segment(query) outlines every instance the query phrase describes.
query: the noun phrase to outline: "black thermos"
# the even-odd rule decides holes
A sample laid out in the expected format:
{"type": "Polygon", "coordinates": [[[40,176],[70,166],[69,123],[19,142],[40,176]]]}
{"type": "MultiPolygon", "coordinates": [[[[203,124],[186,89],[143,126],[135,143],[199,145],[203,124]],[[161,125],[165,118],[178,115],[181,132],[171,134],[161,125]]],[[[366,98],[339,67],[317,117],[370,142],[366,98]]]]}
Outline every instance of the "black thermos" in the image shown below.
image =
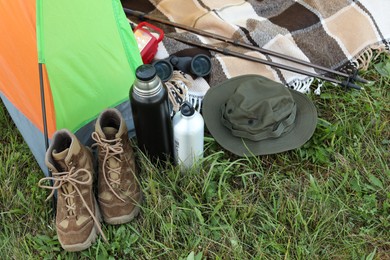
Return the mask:
{"type": "Polygon", "coordinates": [[[138,146],[150,159],[154,163],[160,161],[165,162],[167,161],[174,162],[173,128],[169,110],[169,103],[167,90],[160,79],[157,75],[156,70],[152,65],[147,64],[139,66],[136,70],[136,78],[130,92],[130,100],[138,146]]]}

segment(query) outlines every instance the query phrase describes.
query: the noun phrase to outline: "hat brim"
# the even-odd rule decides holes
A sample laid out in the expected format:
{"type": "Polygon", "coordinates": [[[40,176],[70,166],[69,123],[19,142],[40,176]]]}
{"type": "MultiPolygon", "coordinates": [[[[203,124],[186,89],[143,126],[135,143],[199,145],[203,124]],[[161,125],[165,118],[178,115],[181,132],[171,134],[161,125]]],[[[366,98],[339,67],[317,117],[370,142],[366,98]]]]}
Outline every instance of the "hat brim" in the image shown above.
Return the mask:
{"type": "MultiPolygon", "coordinates": [[[[218,85],[209,89],[204,98],[202,112],[206,126],[213,137],[223,148],[239,156],[250,156],[272,154],[278,153],[294,149],[300,147],[310,139],[314,132],[317,124],[317,110],[313,103],[306,95],[289,88],[297,107],[297,111],[294,128],[277,138],[267,139],[259,141],[253,141],[232,135],[231,131],[222,124],[221,119],[221,107],[235,91],[241,82],[254,77],[258,77],[269,86],[270,84],[275,87],[286,87],[280,83],[271,80],[258,75],[244,75],[229,79],[218,85]]],[[[259,91],[261,91],[262,85],[259,85],[259,91]]]]}

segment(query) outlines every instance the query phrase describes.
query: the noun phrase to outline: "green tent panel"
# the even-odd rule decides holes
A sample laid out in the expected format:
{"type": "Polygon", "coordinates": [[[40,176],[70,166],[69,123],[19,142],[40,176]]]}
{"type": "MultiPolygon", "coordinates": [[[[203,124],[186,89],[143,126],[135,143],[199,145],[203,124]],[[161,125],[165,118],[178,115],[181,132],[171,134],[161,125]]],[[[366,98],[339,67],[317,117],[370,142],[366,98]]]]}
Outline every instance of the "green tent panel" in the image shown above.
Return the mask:
{"type": "Polygon", "coordinates": [[[137,66],[142,63],[135,39],[132,34],[129,24],[124,14],[120,1],[112,0],[69,0],[65,1],[45,0],[37,0],[37,28],[38,58],[40,62],[45,64],[50,83],[55,110],[56,124],[57,129],[67,128],[73,131],[77,130],[86,123],[90,121],[106,107],[120,104],[128,98],[128,93],[135,76],[134,72],[137,66]],[[83,103],[88,103],[87,108],[79,105],[83,103]]]}

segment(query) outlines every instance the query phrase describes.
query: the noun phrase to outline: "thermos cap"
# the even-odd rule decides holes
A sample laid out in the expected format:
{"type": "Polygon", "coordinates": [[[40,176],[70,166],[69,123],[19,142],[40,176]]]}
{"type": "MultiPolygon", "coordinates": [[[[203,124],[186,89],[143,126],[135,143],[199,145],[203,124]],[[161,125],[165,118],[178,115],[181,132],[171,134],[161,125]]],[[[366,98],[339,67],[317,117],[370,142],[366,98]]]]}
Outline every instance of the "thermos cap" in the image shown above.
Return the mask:
{"type": "Polygon", "coordinates": [[[153,79],[156,75],[157,74],[156,70],[154,66],[149,64],[145,64],[140,66],[136,69],[136,76],[138,80],[143,81],[149,81],[153,79]]]}
{"type": "Polygon", "coordinates": [[[136,70],[136,79],[133,85],[134,86],[133,90],[136,94],[140,96],[147,97],[153,96],[160,92],[162,88],[161,80],[160,79],[157,75],[157,74],[156,70],[153,65],[148,64],[144,64],[139,66],[136,70]]]}

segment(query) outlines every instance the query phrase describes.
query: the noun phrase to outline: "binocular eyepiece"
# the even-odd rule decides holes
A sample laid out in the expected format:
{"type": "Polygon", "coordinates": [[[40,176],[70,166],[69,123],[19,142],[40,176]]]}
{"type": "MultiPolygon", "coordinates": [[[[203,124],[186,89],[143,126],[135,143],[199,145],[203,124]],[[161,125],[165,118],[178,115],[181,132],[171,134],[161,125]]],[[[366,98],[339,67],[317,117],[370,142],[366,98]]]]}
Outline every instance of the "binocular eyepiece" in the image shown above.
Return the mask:
{"type": "Polygon", "coordinates": [[[206,55],[202,54],[199,54],[193,57],[180,57],[172,55],[166,59],[155,61],[152,65],[156,68],[157,74],[160,78],[164,82],[169,80],[172,76],[174,69],[179,70],[185,73],[189,74],[194,77],[202,77],[206,76],[210,73],[211,69],[211,62],[210,58],[206,55]]]}

